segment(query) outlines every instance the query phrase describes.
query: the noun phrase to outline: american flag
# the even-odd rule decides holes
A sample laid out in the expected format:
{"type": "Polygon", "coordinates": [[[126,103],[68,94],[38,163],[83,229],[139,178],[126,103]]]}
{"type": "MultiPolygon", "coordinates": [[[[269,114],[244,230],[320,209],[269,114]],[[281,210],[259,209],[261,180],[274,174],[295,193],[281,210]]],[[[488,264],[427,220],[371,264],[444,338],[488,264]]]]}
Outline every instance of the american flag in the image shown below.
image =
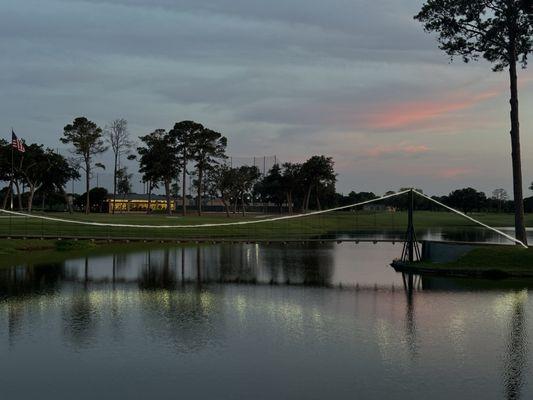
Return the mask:
{"type": "Polygon", "coordinates": [[[13,130],[12,131],[12,147],[19,151],[20,152],[24,153],[26,151],[23,143],[22,140],[17,137],[13,130]]]}

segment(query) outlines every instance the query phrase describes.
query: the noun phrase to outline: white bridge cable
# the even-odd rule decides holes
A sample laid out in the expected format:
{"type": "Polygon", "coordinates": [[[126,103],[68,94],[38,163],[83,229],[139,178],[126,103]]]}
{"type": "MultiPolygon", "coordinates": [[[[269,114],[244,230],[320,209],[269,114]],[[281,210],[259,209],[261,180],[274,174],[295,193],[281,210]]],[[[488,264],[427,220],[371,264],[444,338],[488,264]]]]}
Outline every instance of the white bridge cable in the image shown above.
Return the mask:
{"type": "MultiPolygon", "coordinates": [[[[287,220],[300,218],[353,208],[409,193],[411,189],[402,191],[377,198],[349,205],[313,212],[256,220],[221,223],[191,224],[179,225],[158,225],[136,224],[105,223],[49,217],[41,215],[30,214],[0,209],[0,212],[11,216],[24,217],[49,221],[89,226],[128,228],[155,229],[185,229],[217,227],[237,226],[257,224],[287,220]]],[[[483,227],[495,232],[513,242],[519,244],[525,248],[529,248],[523,242],[495,228],[481,222],[424,194],[413,189],[414,193],[435,203],[483,227]]]]}
{"type": "Polygon", "coordinates": [[[429,196],[415,190],[412,191],[420,196],[429,200],[459,215],[477,224],[497,233],[515,243],[519,244],[527,249],[529,247],[521,241],[495,228],[481,222],[471,217],[460,211],[446,205],[434,199],[429,196]]]}
{"type": "Polygon", "coordinates": [[[410,189],[377,198],[349,205],[323,210],[300,214],[289,215],[285,216],[256,220],[221,223],[190,224],[180,225],[152,225],[130,224],[106,223],[87,221],[66,219],[50,217],[40,215],[30,214],[0,209],[0,212],[14,216],[31,218],[50,221],[90,226],[129,228],[158,229],[173,229],[171,228],[182,229],[216,227],[235,226],[257,224],[280,221],[301,218],[333,212],[352,208],[383,200],[408,193],[410,189]]]}

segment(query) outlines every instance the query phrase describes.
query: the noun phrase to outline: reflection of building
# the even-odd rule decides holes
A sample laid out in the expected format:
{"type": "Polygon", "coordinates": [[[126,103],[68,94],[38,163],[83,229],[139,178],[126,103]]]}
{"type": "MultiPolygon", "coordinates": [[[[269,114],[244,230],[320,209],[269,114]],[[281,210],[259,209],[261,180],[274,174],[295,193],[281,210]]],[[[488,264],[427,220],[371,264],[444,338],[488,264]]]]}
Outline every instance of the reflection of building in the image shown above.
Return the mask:
{"type": "MultiPolygon", "coordinates": [[[[104,210],[110,213],[114,210],[120,212],[147,212],[150,203],[150,210],[166,210],[167,204],[165,195],[152,195],[149,202],[148,195],[140,194],[130,194],[125,196],[121,195],[117,195],[114,202],[112,196],[108,196],[104,203],[104,210]]],[[[176,199],[171,199],[171,206],[172,210],[176,210],[176,199]]],[[[178,203],[180,203],[181,199],[177,199],[178,203]]]]}

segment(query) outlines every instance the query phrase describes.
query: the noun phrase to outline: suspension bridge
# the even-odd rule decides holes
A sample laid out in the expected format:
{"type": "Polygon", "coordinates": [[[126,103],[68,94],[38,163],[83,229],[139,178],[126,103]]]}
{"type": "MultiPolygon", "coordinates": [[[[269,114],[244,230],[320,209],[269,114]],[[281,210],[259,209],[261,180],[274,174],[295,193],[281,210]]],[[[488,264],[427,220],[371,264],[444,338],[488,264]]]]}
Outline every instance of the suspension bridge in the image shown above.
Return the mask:
{"type": "Polygon", "coordinates": [[[196,223],[199,218],[188,223],[169,223],[170,220],[180,222],[180,217],[161,216],[152,218],[138,216],[136,222],[140,219],[145,223],[132,223],[123,216],[97,215],[87,216],[73,215],[68,218],[59,217],[52,214],[32,214],[9,210],[0,210],[0,237],[11,239],[55,239],[125,241],[153,241],[179,243],[189,242],[204,243],[258,243],[281,242],[285,243],[320,242],[369,242],[373,243],[388,242],[403,244],[402,259],[413,261],[420,258],[420,249],[416,235],[415,212],[415,197],[434,203],[459,219],[497,234],[510,243],[528,246],[501,230],[488,225],[460,211],[446,205],[414,189],[409,189],[381,197],[331,209],[288,215],[259,217],[253,216],[243,220],[229,221],[224,217],[219,216],[214,222],[204,223],[196,223]],[[398,213],[389,209],[381,212],[369,211],[368,207],[377,203],[383,204],[404,196],[403,203],[408,212],[398,213]],[[113,222],[121,219],[127,222],[113,222]]]}

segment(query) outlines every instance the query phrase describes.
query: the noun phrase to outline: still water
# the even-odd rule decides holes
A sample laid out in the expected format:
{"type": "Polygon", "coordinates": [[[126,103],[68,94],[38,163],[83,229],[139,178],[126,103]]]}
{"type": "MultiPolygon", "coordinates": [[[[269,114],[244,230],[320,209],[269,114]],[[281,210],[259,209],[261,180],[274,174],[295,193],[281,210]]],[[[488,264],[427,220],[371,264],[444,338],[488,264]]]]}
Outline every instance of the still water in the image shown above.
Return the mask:
{"type": "Polygon", "coordinates": [[[284,245],[217,245],[146,250],[102,256],[80,257],[49,265],[21,265],[0,269],[0,399],[363,399],[473,399],[527,399],[533,397],[533,352],[530,341],[533,331],[533,302],[526,282],[493,282],[413,277],[413,291],[404,287],[404,278],[387,265],[402,252],[400,244],[338,244],[284,245]]]}

